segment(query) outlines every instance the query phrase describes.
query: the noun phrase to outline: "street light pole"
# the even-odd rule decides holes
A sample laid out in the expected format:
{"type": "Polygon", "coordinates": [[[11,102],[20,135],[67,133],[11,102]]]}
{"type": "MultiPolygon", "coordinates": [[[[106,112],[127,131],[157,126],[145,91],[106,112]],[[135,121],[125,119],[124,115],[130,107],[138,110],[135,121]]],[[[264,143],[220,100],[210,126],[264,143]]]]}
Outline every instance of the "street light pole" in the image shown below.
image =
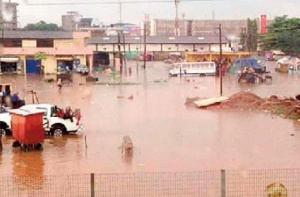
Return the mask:
{"type": "Polygon", "coordinates": [[[222,66],[223,68],[222,61],[222,28],[220,23],[218,28],[219,30],[219,45],[220,49],[219,60],[219,68],[220,84],[220,96],[224,95],[223,94],[222,79],[222,66]]]}

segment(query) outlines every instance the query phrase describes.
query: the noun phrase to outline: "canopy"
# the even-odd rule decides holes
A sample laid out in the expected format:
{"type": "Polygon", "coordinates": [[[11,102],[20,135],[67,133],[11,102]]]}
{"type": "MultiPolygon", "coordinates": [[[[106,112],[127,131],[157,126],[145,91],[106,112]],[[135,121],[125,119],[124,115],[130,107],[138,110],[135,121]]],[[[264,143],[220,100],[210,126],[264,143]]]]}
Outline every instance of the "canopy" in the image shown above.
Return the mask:
{"type": "Polygon", "coordinates": [[[245,67],[249,67],[253,68],[256,72],[262,72],[263,70],[262,66],[258,64],[257,60],[253,58],[241,58],[233,61],[232,65],[229,67],[227,71],[231,73],[241,73],[242,69],[245,67]]]}
{"type": "Polygon", "coordinates": [[[295,66],[300,65],[300,59],[295,57],[285,57],[277,61],[277,63],[286,65],[290,65],[295,66]]]}

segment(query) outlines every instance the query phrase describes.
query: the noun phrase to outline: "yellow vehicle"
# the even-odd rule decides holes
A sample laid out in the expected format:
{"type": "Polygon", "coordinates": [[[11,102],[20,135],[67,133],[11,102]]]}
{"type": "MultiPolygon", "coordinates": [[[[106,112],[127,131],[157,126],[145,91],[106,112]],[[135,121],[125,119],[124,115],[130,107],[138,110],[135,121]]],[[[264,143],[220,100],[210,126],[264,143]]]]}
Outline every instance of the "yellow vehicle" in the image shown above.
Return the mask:
{"type": "MultiPolygon", "coordinates": [[[[186,54],[188,63],[189,62],[195,62],[206,61],[210,61],[219,60],[219,56],[220,56],[219,52],[190,52],[186,54]]],[[[233,61],[234,59],[241,58],[249,57],[252,55],[248,52],[223,52],[222,54],[222,58],[223,60],[226,59],[230,61],[233,61]]]]}

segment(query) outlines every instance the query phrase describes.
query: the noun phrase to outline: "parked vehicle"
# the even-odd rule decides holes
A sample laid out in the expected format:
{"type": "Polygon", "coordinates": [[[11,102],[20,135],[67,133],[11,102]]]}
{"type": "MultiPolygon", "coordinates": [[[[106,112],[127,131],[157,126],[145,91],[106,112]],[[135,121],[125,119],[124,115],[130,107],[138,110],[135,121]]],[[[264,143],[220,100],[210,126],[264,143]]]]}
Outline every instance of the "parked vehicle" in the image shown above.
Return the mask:
{"type": "MultiPolygon", "coordinates": [[[[44,111],[43,122],[43,126],[47,134],[54,135],[55,137],[59,137],[65,134],[82,130],[83,126],[79,123],[80,119],[80,112],[76,111],[75,112],[72,116],[71,118],[65,118],[57,115],[58,108],[55,106],[51,104],[33,104],[29,105],[25,105],[19,109],[26,110],[40,110],[44,111]]],[[[11,135],[11,116],[9,112],[4,112],[0,114],[0,133],[3,135],[8,134],[6,135],[11,135]]]]}
{"type": "Polygon", "coordinates": [[[233,61],[231,66],[227,68],[227,71],[230,73],[236,74],[240,75],[242,73],[243,69],[247,67],[252,68],[253,68],[256,73],[267,73],[266,68],[265,66],[260,65],[258,61],[256,59],[252,58],[239,58],[241,59],[236,59],[233,61]]]}
{"type": "Polygon", "coordinates": [[[87,66],[85,65],[79,65],[75,68],[76,72],[83,74],[85,74],[89,73],[89,70],[87,66]]]}
{"type": "Polygon", "coordinates": [[[184,62],[180,63],[177,63],[173,64],[173,68],[169,71],[169,74],[172,76],[176,76],[182,74],[189,74],[202,76],[211,75],[215,75],[216,73],[216,64],[213,62],[184,62]]]}

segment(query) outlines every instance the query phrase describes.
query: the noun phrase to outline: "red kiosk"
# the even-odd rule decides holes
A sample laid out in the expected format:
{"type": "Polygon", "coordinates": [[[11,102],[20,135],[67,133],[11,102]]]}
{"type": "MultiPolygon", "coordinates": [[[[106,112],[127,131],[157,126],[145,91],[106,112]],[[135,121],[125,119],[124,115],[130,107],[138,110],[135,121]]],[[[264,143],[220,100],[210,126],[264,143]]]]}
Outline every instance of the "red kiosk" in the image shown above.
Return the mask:
{"type": "Polygon", "coordinates": [[[44,133],[43,122],[43,116],[44,112],[40,110],[33,110],[15,109],[17,110],[12,110],[10,111],[11,115],[11,122],[12,134],[13,138],[18,141],[13,143],[13,147],[17,147],[20,146],[23,151],[28,151],[34,149],[42,149],[42,144],[40,144],[44,141],[45,131],[44,133]]]}

